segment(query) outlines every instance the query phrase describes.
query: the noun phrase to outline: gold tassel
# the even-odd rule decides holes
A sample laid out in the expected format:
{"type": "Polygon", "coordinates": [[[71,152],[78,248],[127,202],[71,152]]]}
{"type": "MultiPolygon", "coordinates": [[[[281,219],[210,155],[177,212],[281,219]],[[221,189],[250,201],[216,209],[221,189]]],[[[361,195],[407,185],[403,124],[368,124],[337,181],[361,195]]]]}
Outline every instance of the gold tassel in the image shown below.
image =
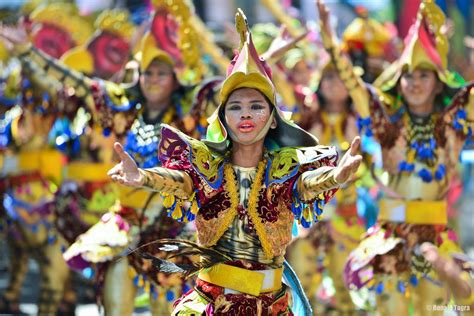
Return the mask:
{"type": "Polygon", "coordinates": [[[143,287],[144,283],[143,277],[140,275],[138,275],[138,287],[143,287]]]}
{"type": "Polygon", "coordinates": [[[199,207],[198,209],[198,204],[196,200],[195,199],[192,203],[191,209],[191,213],[195,215],[198,213],[199,207]]]}
{"type": "Polygon", "coordinates": [[[172,218],[174,219],[178,219],[182,217],[182,210],[180,205],[177,205],[173,213],[172,214],[172,218]]]}
{"type": "Polygon", "coordinates": [[[170,195],[166,196],[166,197],[163,202],[163,206],[166,208],[171,208],[173,205],[175,201],[175,199],[174,195],[170,195]]]}

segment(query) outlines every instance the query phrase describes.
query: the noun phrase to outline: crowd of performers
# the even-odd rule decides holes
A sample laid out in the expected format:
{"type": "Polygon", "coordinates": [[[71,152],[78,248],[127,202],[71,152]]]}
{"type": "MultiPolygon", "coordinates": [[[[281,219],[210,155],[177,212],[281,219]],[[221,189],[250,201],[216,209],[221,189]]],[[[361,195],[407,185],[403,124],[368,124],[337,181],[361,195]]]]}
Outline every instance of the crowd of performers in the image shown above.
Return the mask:
{"type": "Polygon", "coordinates": [[[472,136],[474,101],[471,83],[447,69],[448,44],[444,15],[432,0],[422,0],[415,22],[403,42],[391,30],[361,12],[338,40],[331,27],[329,10],[318,0],[319,31],[316,35],[293,23],[276,1],[262,1],[285,27],[284,31],[266,23],[250,30],[244,12],[236,11],[236,31],[225,34],[227,42],[216,40],[186,1],[154,0],[148,17],[137,27],[125,10],[104,11],[95,18],[81,16],[72,4],[25,5],[17,22],[1,25],[0,157],[1,231],[9,250],[9,283],[0,293],[0,313],[20,314],[20,293],[31,257],[38,262],[41,276],[38,304],[38,315],[73,315],[77,298],[76,271],[92,280],[98,303],[106,315],[132,315],[139,294],[155,315],[443,315],[443,311],[427,307],[454,304],[465,307],[464,313],[474,310],[472,262],[459,246],[457,234],[448,223],[448,194],[456,182],[460,152],[472,136]]]}

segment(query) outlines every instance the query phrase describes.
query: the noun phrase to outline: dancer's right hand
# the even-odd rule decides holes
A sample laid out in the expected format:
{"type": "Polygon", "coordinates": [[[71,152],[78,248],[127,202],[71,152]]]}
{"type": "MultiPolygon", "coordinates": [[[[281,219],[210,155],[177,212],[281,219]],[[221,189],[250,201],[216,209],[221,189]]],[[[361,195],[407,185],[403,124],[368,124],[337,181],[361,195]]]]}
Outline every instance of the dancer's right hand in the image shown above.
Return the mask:
{"type": "Polygon", "coordinates": [[[30,44],[26,31],[24,27],[20,25],[12,26],[14,25],[8,25],[0,24],[0,38],[5,44],[8,49],[14,52],[21,53],[21,49],[25,48],[29,48],[30,44]]]}
{"type": "Polygon", "coordinates": [[[129,186],[136,187],[143,186],[145,180],[143,174],[139,170],[136,163],[130,155],[125,151],[123,147],[120,143],[116,142],[114,145],[114,149],[121,161],[121,162],[108,171],[108,176],[115,182],[129,186]]]}

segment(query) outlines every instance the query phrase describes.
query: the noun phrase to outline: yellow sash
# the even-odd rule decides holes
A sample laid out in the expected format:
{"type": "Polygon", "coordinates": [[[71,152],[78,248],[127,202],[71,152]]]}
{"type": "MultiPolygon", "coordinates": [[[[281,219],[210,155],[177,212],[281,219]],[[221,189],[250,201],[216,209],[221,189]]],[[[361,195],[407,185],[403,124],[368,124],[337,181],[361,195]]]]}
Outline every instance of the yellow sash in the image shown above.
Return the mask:
{"type": "Polygon", "coordinates": [[[447,224],[447,201],[409,201],[389,199],[382,199],[380,203],[380,209],[379,220],[386,221],[402,222],[407,223],[414,224],[443,225],[447,224]]]}
{"type": "Polygon", "coordinates": [[[275,291],[281,288],[282,284],[282,280],[283,268],[261,271],[254,271],[224,264],[216,264],[210,268],[201,270],[198,276],[201,280],[226,288],[234,290],[251,295],[258,296],[262,293],[271,292],[275,291]],[[270,284],[263,284],[269,282],[264,282],[266,277],[267,272],[272,279],[270,284]]]}
{"type": "Polygon", "coordinates": [[[26,172],[39,171],[44,178],[48,178],[59,184],[62,179],[62,171],[64,166],[66,162],[65,156],[61,152],[54,150],[46,149],[48,150],[27,151],[18,153],[18,166],[21,172],[26,172]]]}

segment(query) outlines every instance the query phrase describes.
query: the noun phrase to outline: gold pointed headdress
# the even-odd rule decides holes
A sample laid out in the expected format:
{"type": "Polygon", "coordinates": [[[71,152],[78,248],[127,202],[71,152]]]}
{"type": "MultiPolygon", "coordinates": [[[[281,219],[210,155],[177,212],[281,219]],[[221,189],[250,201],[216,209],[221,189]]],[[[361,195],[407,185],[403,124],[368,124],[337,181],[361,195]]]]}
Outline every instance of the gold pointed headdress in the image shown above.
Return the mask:
{"type": "Polygon", "coordinates": [[[382,91],[388,91],[394,88],[397,84],[400,77],[404,71],[412,71],[418,68],[426,68],[434,70],[437,74],[439,79],[448,86],[452,88],[457,88],[463,85],[463,81],[454,73],[447,71],[447,58],[449,47],[448,40],[445,34],[442,33],[441,29],[445,22],[445,17],[442,11],[434,2],[434,0],[423,0],[420,6],[415,24],[410,28],[409,32],[404,41],[405,46],[399,59],[384,71],[374,83],[374,85],[382,89],[382,91]]]}
{"type": "Polygon", "coordinates": [[[373,57],[383,56],[386,45],[392,40],[392,34],[388,31],[386,27],[377,21],[368,17],[367,11],[362,9],[358,11],[360,16],[354,19],[347,27],[343,33],[342,40],[342,49],[347,52],[353,49],[363,48],[369,56],[375,56],[373,57]]]}
{"type": "Polygon", "coordinates": [[[283,147],[290,147],[313,146],[318,145],[318,140],[312,135],[308,133],[289,120],[289,117],[278,108],[277,103],[276,91],[271,78],[271,69],[262,58],[260,58],[255,48],[245,15],[241,9],[238,8],[235,19],[237,32],[239,33],[241,41],[239,51],[232,61],[227,70],[227,76],[222,84],[219,98],[221,103],[208,120],[209,125],[207,131],[205,142],[208,147],[219,153],[225,153],[229,145],[228,134],[225,124],[225,120],[223,112],[225,103],[232,92],[241,88],[251,88],[259,91],[271,102],[270,106],[274,109],[273,113],[277,123],[277,127],[268,131],[265,141],[268,150],[272,150],[283,147]]]}
{"type": "Polygon", "coordinates": [[[241,41],[239,52],[232,61],[227,70],[227,77],[223,83],[220,95],[221,102],[225,103],[231,93],[235,90],[241,88],[253,88],[258,90],[264,95],[275,105],[276,103],[276,97],[275,88],[271,79],[271,70],[264,60],[259,57],[252,40],[248,25],[247,20],[242,10],[238,9],[236,16],[236,28],[241,41]]]}

